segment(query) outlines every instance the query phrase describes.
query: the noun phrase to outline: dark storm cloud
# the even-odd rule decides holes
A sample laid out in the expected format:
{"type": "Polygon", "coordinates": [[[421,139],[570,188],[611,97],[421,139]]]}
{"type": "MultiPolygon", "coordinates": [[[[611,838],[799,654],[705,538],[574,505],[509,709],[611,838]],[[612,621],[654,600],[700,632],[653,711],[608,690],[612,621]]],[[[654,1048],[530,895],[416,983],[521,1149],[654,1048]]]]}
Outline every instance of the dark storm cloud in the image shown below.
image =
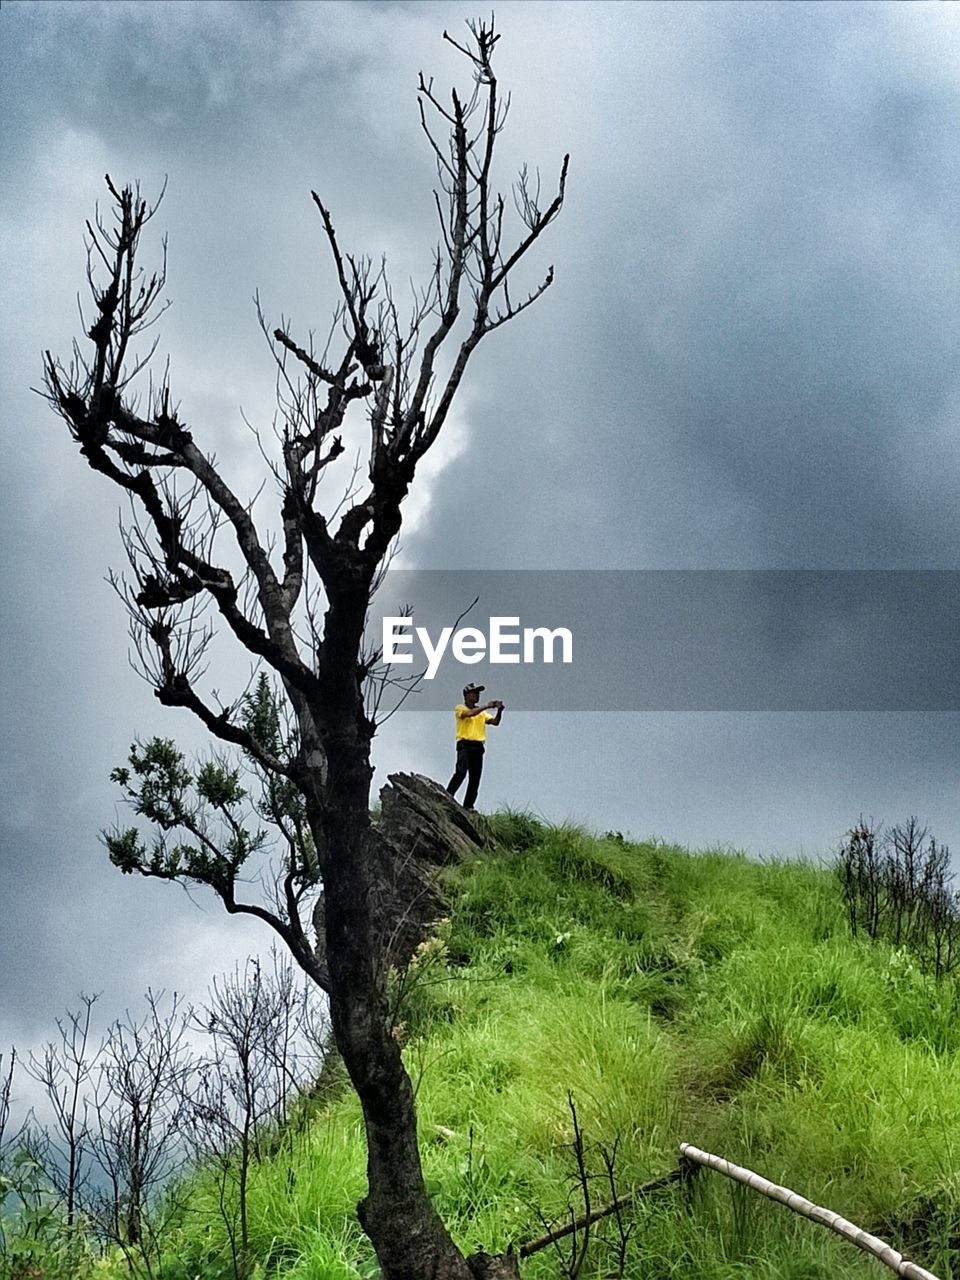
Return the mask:
{"type": "MultiPolygon", "coordinates": [[[[592,108],[606,113],[602,152],[574,157],[572,205],[591,238],[559,271],[562,306],[541,319],[534,351],[488,396],[471,447],[472,475],[487,483],[498,512],[489,563],[530,563],[527,528],[536,528],[549,565],[585,563],[813,567],[954,565],[960,538],[960,458],[944,437],[955,432],[959,335],[952,318],[960,282],[957,119],[958,85],[917,79],[885,9],[866,6],[712,6],[705,8],[686,45],[690,100],[673,116],[657,111],[643,54],[620,61],[592,108]],[[510,503],[507,471],[538,462],[540,473],[520,504],[510,503]],[[518,421],[513,402],[537,404],[543,416],[531,434],[518,421]],[[659,164],[650,169],[650,135],[659,164]]],[[[454,490],[435,503],[424,550],[438,566],[448,544],[456,560],[471,558],[454,490]]]]}
{"type": "MultiPolygon", "coordinates": [[[[402,553],[407,564],[467,568],[956,568],[960,531],[957,142],[958,6],[508,3],[499,7],[501,76],[515,97],[503,144],[502,186],[527,161],[550,190],[565,149],[573,154],[567,206],[530,264],[531,287],[553,261],[557,281],[537,307],[482,345],[450,424],[414,495],[402,553]]],[[[171,309],[159,331],[184,416],[248,496],[263,477],[240,412],[269,431],[274,375],[250,302],[259,287],[268,319],[325,337],[333,292],[309,190],[321,190],[350,249],[387,254],[397,292],[430,265],[433,173],[413,101],[418,69],[463,81],[459,60],[439,34],[461,30],[466,11],[446,4],[4,4],[2,8],[4,343],[0,374],[5,439],[2,634],[5,713],[0,1037],[32,1035],[79,988],[110,987],[115,1011],[151,982],[197,990],[254,939],[171,889],[118,876],[96,840],[116,809],[107,776],[137,734],[165,733],[197,748],[203,739],[185,717],[169,716],[126,668],[125,617],[101,579],[118,562],[115,495],[84,467],[51,413],[31,393],[43,348],[69,351],[83,269],[82,225],[103,193],[102,173],[169,187],[148,252],[169,232],[171,309]]],[[[732,842],[762,850],[828,849],[862,809],[893,821],[918,808],[941,837],[956,844],[957,716],[508,714],[490,751],[481,803],[534,807],[546,816],[701,843],[732,842]]],[[[450,712],[394,717],[374,745],[378,772],[414,767],[445,780],[452,764],[450,712]]],[[[244,658],[210,675],[229,698],[250,675],[244,658]]],[[[820,621],[807,618],[803,634],[815,649],[820,621]]]]}
{"type": "Polygon", "coordinates": [[[158,151],[169,145],[193,154],[243,133],[273,132],[285,113],[322,89],[323,111],[335,114],[365,56],[359,46],[351,56],[342,43],[348,17],[342,6],[331,5],[323,18],[329,40],[304,42],[306,16],[297,7],[265,4],[238,5],[174,3],[146,7],[123,0],[81,4],[55,1],[36,5],[11,4],[7,24],[17,26],[16,44],[7,39],[7,58],[42,69],[43,76],[9,104],[19,129],[8,132],[6,146],[23,157],[45,139],[54,120],[68,121],[71,127],[110,136],[120,132],[130,147],[158,151]],[[291,96],[276,96],[278,86],[291,96]]]}

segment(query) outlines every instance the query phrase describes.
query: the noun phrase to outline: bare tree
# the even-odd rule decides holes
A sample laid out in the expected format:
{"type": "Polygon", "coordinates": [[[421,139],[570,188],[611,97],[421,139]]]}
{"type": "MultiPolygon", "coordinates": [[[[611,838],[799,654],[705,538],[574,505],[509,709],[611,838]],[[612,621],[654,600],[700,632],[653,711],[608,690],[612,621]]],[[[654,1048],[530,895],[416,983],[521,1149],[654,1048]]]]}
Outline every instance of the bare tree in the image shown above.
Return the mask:
{"type": "Polygon", "coordinates": [[[305,991],[297,987],[292,964],[274,954],[272,970],[263,971],[259,961],[249,960],[243,976],[237,968],[232,975],[213,981],[209,1001],[193,1018],[194,1025],[210,1037],[213,1051],[199,1064],[199,1079],[187,1100],[187,1115],[199,1160],[214,1165],[220,1213],[227,1231],[235,1277],[244,1280],[249,1271],[248,1185],[251,1166],[261,1160],[287,1118],[291,1102],[317,1061],[304,1039],[308,1010],[305,991]]]}
{"type": "Polygon", "coordinates": [[[63,1204],[67,1228],[73,1226],[80,1202],[89,1154],[89,1101],[86,1087],[94,1069],[99,1050],[90,1050],[91,1013],[98,996],[80,994],[80,1010],[68,1010],[64,1020],[57,1019],[59,1042],[48,1042],[39,1056],[31,1052],[25,1069],[44,1089],[52,1110],[53,1132],[50,1136],[47,1173],[63,1204]]]}
{"type": "Polygon", "coordinates": [[[21,1130],[11,1136],[8,1132],[10,1120],[13,1085],[17,1059],[15,1049],[11,1048],[6,1065],[0,1054],[0,1258],[7,1258],[7,1236],[3,1209],[8,1196],[12,1192],[14,1185],[10,1175],[10,1165],[21,1130]]]}
{"type": "Polygon", "coordinates": [[[27,1274],[32,1262],[44,1253],[51,1234],[60,1225],[55,1193],[49,1176],[50,1144],[47,1135],[37,1125],[31,1109],[14,1128],[11,1124],[17,1057],[16,1050],[11,1048],[6,1065],[0,1054],[0,1259],[4,1264],[0,1274],[27,1274]]]}
{"type": "Polygon", "coordinates": [[[8,1149],[7,1128],[10,1118],[13,1083],[16,1065],[16,1051],[12,1048],[8,1055],[8,1060],[5,1067],[3,1055],[0,1055],[0,1177],[4,1170],[4,1159],[8,1149]]]}
{"type": "Polygon", "coordinates": [[[137,515],[124,537],[134,579],[117,583],[129,606],[137,650],[161,704],[190,709],[219,741],[241,748],[277,790],[287,857],[275,902],[242,897],[242,869],[266,838],[240,818],[240,776],[219,761],[192,773],[170,743],[139,748],[119,779],[158,834],[149,848],[136,829],[112,834],[110,856],[125,871],[212,886],[229,912],[255,914],[276,930],[299,965],[328,992],[334,1039],[362,1105],[368,1149],[368,1191],[357,1210],[388,1280],[458,1280],[495,1273],[497,1264],[483,1254],[467,1261],[450,1239],[425,1190],[417,1144],[413,1091],[389,1024],[381,917],[396,871],[369,818],[370,744],[377,725],[363,692],[381,657],[363,642],[368,605],[402,521],[402,507],[418,466],[441,432],[477,344],[535,302],[553,281],[553,268],[526,289],[516,281],[521,262],[562,208],[568,158],[564,158],[555,195],[541,198],[539,179],[523,171],[513,190],[519,229],[509,240],[510,211],[493,183],[494,154],[509,104],[501,95],[493,63],[497,36],[491,23],[470,23],[470,40],[453,44],[470,63],[472,90],[443,98],[420,76],[420,120],[437,164],[440,237],[430,278],[415,294],[410,317],[403,323],[383,265],[344,251],[329,209],[312,193],[340,292],[329,343],[321,354],[280,326],[270,334],[279,377],[277,557],[269,524],[254,521],[251,502],[235,493],[181,416],[166,376],[139,401],[134,389],[150,355],[142,338],[164,308],[165,263],[150,275],[139,264],[141,237],[156,210],[135,187],[108,185],[114,204],[112,224],[99,215],[88,227],[88,279],[95,310],[86,338],[67,363],[45,354],[45,393],[92,467],[127,492],[137,515]],[[280,711],[259,717],[241,697],[226,705],[204,698],[199,685],[211,632],[210,612],[277,679],[280,711]],[[346,451],[341,434],[358,411],[366,418],[369,444],[365,475],[347,479],[347,496],[335,511],[319,509],[319,484],[346,451]],[[237,579],[222,544],[228,532],[243,571],[237,579]],[[304,914],[322,885],[322,908],[309,923],[304,914]]]}
{"type": "Polygon", "coordinates": [[[128,1014],[107,1030],[93,1095],[92,1154],[102,1173],[101,1190],[90,1198],[90,1213],[102,1236],[121,1247],[132,1270],[152,1277],[156,1268],[163,1215],[155,1215],[162,1194],[172,1186],[172,1176],[186,1155],[181,1133],[188,1076],[194,1068],[185,1043],[188,1014],[183,1011],[176,995],[165,1012],[162,996],[147,991],[148,1012],[139,1022],[128,1014]]]}
{"type": "Polygon", "coordinates": [[[863,820],[849,832],[839,851],[835,868],[854,937],[861,928],[871,939],[881,939],[907,947],[938,980],[954,972],[960,952],[960,896],[953,887],[950,850],[935,839],[914,815],[889,829],[863,820]]]}

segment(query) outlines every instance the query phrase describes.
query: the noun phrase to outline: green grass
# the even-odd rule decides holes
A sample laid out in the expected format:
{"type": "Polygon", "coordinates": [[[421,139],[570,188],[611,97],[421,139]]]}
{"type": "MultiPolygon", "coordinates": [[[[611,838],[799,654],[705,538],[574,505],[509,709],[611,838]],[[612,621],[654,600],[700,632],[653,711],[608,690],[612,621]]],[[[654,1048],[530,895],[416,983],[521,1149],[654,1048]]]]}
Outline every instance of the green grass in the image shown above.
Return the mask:
{"type": "MultiPolygon", "coordinates": [[[[623,1192],[676,1166],[679,1142],[688,1141],[754,1169],[883,1236],[946,1280],[960,1262],[960,1007],[957,987],[924,977],[902,951],[850,939],[833,876],[828,871],[796,863],[764,864],[731,854],[702,854],[540,825],[521,813],[491,819],[500,847],[450,875],[451,915],[421,955],[397,1018],[415,1088],[426,1177],[440,1211],[463,1248],[495,1251],[542,1233],[542,1220],[564,1220],[571,1183],[572,1094],[594,1169],[601,1166],[596,1144],[617,1145],[617,1182],[623,1192]]],[[[817,1226],[708,1172],[687,1189],[673,1185],[634,1210],[626,1277],[806,1280],[885,1274],[880,1265],[817,1226]]],[[[347,1092],[326,1100],[303,1135],[291,1135],[275,1157],[253,1169],[250,1193],[251,1235],[262,1275],[285,1280],[343,1280],[377,1274],[353,1211],[364,1184],[359,1108],[347,1092]]],[[[187,1214],[170,1243],[171,1277],[222,1275],[228,1255],[214,1185],[196,1177],[187,1214]]],[[[556,1253],[546,1249],[523,1264],[525,1280],[563,1275],[556,1253]]],[[[597,1242],[582,1274],[592,1280],[611,1273],[612,1254],[597,1242]]],[[[593,1197],[604,1203],[606,1188],[597,1180],[593,1197]]]]}

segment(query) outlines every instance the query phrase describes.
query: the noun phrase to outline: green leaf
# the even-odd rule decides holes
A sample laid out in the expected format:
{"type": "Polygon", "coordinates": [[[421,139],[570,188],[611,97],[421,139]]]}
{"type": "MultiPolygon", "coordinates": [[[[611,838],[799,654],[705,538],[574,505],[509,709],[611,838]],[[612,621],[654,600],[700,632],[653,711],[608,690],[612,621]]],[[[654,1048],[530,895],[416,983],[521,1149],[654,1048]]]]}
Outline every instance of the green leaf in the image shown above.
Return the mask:
{"type": "Polygon", "coordinates": [[[228,770],[215,762],[211,761],[203,764],[197,774],[196,783],[198,794],[212,805],[219,807],[231,807],[236,805],[245,797],[246,793],[239,783],[239,770],[228,770]]]}

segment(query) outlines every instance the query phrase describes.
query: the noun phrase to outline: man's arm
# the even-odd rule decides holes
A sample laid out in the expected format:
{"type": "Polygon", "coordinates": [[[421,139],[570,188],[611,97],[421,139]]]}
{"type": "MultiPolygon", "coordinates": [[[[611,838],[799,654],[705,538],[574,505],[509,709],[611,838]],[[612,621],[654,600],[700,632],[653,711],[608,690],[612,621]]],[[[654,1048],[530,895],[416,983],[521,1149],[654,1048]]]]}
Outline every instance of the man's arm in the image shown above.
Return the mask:
{"type": "Polygon", "coordinates": [[[503,701],[497,700],[488,704],[489,707],[496,708],[496,716],[487,720],[488,727],[497,727],[501,722],[502,713],[505,708],[503,701]]]}
{"type": "MultiPolygon", "coordinates": [[[[485,712],[489,709],[496,707],[498,704],[492,701],[472,708],[466,707],[458,713],[460,718],[469,718],[485,712]]],[[[493,723],[492,720],[487,723],[493,723]]]]}

